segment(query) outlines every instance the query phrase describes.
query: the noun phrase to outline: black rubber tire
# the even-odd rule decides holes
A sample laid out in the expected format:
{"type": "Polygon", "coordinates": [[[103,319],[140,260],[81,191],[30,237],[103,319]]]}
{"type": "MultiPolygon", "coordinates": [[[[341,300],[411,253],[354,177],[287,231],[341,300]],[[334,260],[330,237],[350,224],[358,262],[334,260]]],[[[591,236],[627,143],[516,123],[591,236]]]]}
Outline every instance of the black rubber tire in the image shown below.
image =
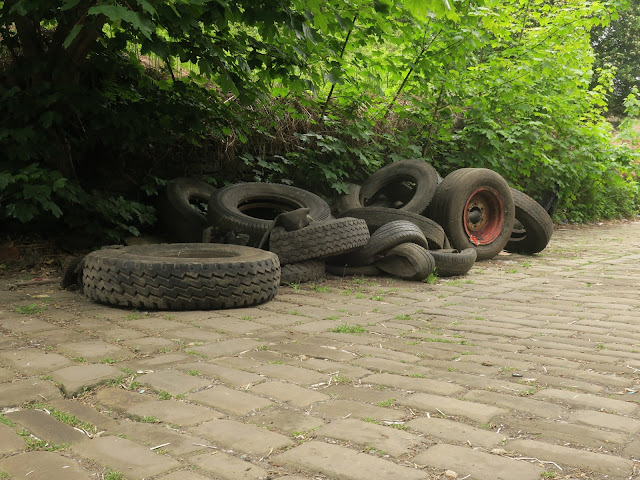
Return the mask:
{"type": "Polygon", "coordinates": [[[171,241],[189,243],[201,243],[203,239],[203,230],[209,226],[207,216],[193,207],[192,202],[208,203],[211,196],[217,189],[202,180],[187,178],[177,178],[168,182],[159,198],[157,211],[158,215],[158,222],[171,241]]]}
{"type": "Polygon", "coordinates": [[[222,231],[249,234],[249,246],[258,246],[263,236],[271,225],[273,219],[279,214],[302,208],[309,208],[309,214],[315,221],[328,220],[331,216],[330,207],[322,198],[308,191],[287,185],[262,183],[245,183],[231,185],[218,190],[210,197],[207,215],[210,224],[217,227],[222,231]]]}
{"type": "Polygon", "coordinates": [[[434,250],[430,251],[435,261],[436,272],[438,276],[445,277],[466,275],[475,263],[477,256],[476,248],[468,248],[462,251],[453,249],[443,250],[434,250]]]}
{"type": "Polygon", "coordinates": [[[422,231],[414,224],[410,222],[402,220],[398,220],[385,224],[374,232],[365,246],[354,253],[340,256],[340,262],[352,266],[364,266],[373,264],[380,255],[400,244],[409,242],[418,244],[427,249],[428,249],[428,243],[422,231]]]}
{"type": "Polygon", "coordinates": [[[348,253],[366,246],[370,238],[369,230],[364,220],[347,217],[319,222],[313,222],[306,227],[298,230],[288,231],[281,227],[277,227],[272,230],[269,241],[269,250],[277,254],[282,265],[318,258],[323,258],[348,253]]]}
{"type": "Polygon", "coordinates": [[[356,184],[348,184],[348,194],[339,195],[335,200],[331,206],[331,211],[334,216],[337,216],[346,211],[355,208],[359,208],[363,207],[360,198],[360,194],[361,186],[356,184]]]}
{"type": "Polygon", "coordinates": [[[280,280],[281,271],[277,255],[271,252],[239,245],[181,243],[131,246],[114,249],[102,249],[86,255],[83,273],[84,295],[95,301],[125,307],[170,310],[202,310],[245,307],[265,302],[275,297],[280,280]]]}
{"type": "Polygon", "coordinates": [[[517,221],[521,223],[524,230],[524,235],[515,236],[513,231],[510,240],[505,247],[506,251],[532,254],[537,253],[545,249],[551,238],[553,231],[553,223],[545,208],[533,199],[524,193],[512,188],[511,191],[515,205],[515,216],[517,221]]]}
{"type": "Polygon", "coordinates": [[[411,222],[421,230],[428,242],[430,249],[439,249],[444,247],[446,241],[446,236],[444,230],[438,223],[431,219],[408,211],[381,207],[364,207],[349,210],[339,215],[339,218],[344,217],[349,217],[360,218],[365,220],[372,234],[382,226],[390,222],[398,220],[403,220],[411,222]]]}
{"type": "Polygon", "coordinates": [[[429,208],[428,215],[443,227],[452,247],[461,251],[468,248],[476,248],[478,261],[492,258],[504,248],[509,240],[515,220],[515,207],[510,188],[507,183],[497,172],[482,168],[462,168],[451,173],[440,183],[429,208]],[[471,218],[471,207],[482,212],[481,221],[465,226],[465,217],[471,218]],[[487,195],[491,201],[489,206],[478,209],[472,201],[482,195],[487,195]],[[481,230],[486,239],[475,236],[477,226],[485,225],[485,221],[491,227],[488,231],[481,230]]]}
{"type": "Polygon", "coordinates": [[[281,276],[280,285],[294,284],[315,281],[325,276],[325,262],[322,260],[308,260],[302,262],[287,264],[281,266],[282,271],[281,276]]]}
{"type": "Polygon", "coordinates": [[[423,213],[431,201],[438,183],[438,174],[432,166],[422,160],[412,159],[399,161],[381,168],[365,180],[361,187],[360,198],[365,207],[369,205],[370,199],[374,199],[379,192],[386,190],[393,184],[400,184],[406,181],[411,181],[416,185],[413,197],[399,207],[402,210],[419,214],[423,213]]]}
{"type": "Polygon", "coordinates": [[[353,266],[332,264],[326,263],[326,272],[330,273],[330,274],[343,277],[346,276],[377,276],[381,274],[380,269],[373,265],[363,266],[353,266]]]}
{"type": "Polygon", "coordinates": [[[85,256],[75,256],[70,262],[63,274],[60,285],[62,289],[71,290],[81,290],[83,283],[82,277],[83,273],[84,263],[85,256]]]}
{"type": "Polygon", "coordinates": [[[435,271],[435,260],[429,251],[422,246],[414,243],[402,243],[387,251],[386,254],[375,262],[376,266],[386,273],[401,278],[409,280],[423,280],[435,271]]]}

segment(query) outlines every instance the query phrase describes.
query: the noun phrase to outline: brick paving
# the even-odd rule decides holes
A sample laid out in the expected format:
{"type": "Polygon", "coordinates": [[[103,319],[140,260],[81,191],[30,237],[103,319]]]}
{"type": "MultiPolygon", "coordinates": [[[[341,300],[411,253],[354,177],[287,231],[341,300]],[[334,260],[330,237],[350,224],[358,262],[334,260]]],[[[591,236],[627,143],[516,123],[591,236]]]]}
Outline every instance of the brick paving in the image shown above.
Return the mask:
{"type": "Polygon", "coordinates": [[[274,300],[258,307],[208,312],[145,312],[101,306],[51,284],[11,288],[11,283],[27,279],[19,274],[0,277],[0,478],[60,479],[235,480],[408,479],[531,480],[547,478],[624,480],[640,478],[640,222],[619,222],[602,225],[557,228],[548,249],[536,256],[504,255],[476,264],[467,276],[424,283],[381,277],[329,277],[315,284],[283,287],[274,300]]]}

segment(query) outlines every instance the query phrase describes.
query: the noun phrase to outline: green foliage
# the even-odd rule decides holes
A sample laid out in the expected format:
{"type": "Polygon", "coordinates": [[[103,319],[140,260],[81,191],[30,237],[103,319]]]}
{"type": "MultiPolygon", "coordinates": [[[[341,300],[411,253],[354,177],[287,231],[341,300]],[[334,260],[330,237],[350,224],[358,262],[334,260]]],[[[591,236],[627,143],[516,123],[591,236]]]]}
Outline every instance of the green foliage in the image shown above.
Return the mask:
{"type": "Polygon", "coordinates": [[[41,313],[47,310],[45,306],[38,305],[34,303],[24,306],[17,306],[15,309],[16,312],[23,315],[32,315],[41,313]]]}
{"type": "Polygon", "coordinates": [[[559,193],[558,220],[577,221],[632,215],[638,212],[637,156],[625,141],[616,143],[604,116],[610,99],[624,91],[629,121],[623,124],[623,136],[637,116],[637,106],[620,79],[633,77],[638,64],[620,54],[638,55],[635,46],[638,7],[622,0],[549,2],[423,0],[356,2],[349,0],[232,0],[225,2],[138,0],[112,2],[65,0],[53,2],[14,0],[0,3],[0,107],[4,113],[0,120],[0,219],[49,226],[61,225],[96,236],[116,238],[137,233],[155,223],[152,202],[167,178],[198,172],[220,185],[237,179],[295,184],[330,198],[384,165],[403,158],[419,158],[434,164],[443,176],[458,167],[488,167],[500,172],[511,184],[535,197],[551,187],[559,193]]]}
{"type": "Polygon", "coordinates": [[[339,333],[344,333],[357,334],[366,332],[366,329],[362,326],[358,324],[353,325],[346,323],[338,326],[334,328],[329,330],[330,332],[339,333]]]}

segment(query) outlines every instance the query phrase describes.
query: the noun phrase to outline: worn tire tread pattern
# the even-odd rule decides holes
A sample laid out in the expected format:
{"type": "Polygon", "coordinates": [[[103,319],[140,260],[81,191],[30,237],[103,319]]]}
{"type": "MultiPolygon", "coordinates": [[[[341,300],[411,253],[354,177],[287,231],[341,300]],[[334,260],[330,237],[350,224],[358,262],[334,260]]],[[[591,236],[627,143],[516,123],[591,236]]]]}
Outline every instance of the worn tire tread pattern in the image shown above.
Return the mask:
{"type": "Polygon", "coordinates": [[[288,264],[280,266],[282,270],[280,284],[282,285],[296,283],[302,283],[314,281],[324,277],[325,273],[325,262],[322,260],[308,260],[301,262],[288,264]]]}
{"type": "Polygon", "coordinates": [[[167,245],[149,245],[100,250],[87,255],[83,272],[83,286],[85,295],[95,301],[119,306],[150,309],[183,310],[201,310],[244,307],[266,302],[276,295],[281,273],[279,262],[274,254],[253,248],[234,245],[196,244],[171,244],[167,245]],[[186,253],[182,258],[179,252],[192,252],[193,256],[186,253]]]}
{"type": "Polygon", "coordinates": [[[533,254],[544,250],[550,241],[553,231],[553,223],[547,211],[537,202],[526,194],[516,189],[511,189],[515,205],[515,218],[521,223],[524,228],[524,236],[511,234],[511,238],[505,247],[507,251],[533,254]]]}
{"type": "Polygon", "coordinates": [[[287,231],[280,227],[272,230],[269,241],[269,250],[277,254],[282,265],[313,259],[322,258],[348,253],[356,250],[367,245],[370,238],[369,230],[364,220],[353,218],[342,218],[321,222],[313,222],[308,226],[298,230],[287,231]]]}
{"type": "Polygon", "coordinates": [[[430,249],[437,249],[444,248],[445,243],[448,243],[444,230],[438,223],[431,219],[418,214],[402,210],[383,207],[363,207],[349,210],[339,215],[338,218],[347,217],[353,217],[365,220],[372,234],[378,229],[384,225],[397,220],[403,220],[411,222],[419,228],[427,239],[430,249]]]}
{"type": "Polygon", "coordinates": [[[437,275],[442,277],[457,276],[462,276],[467,274],[474,264],[478,255],[474,248],[468,248],[461,251],[444,251],[432,250],[431,253],[435,261],[436,271],[437,275]]]}
{"type": "Polygon", "coordinates": [[[387,251],[385,255],[380,259],[376,261],[375,265],[385,272],[394,276],[409,280],[422,280],[430,275],[435,270],[435,261],[430,252],[421,245],[409,242],[400,244],[387,251]]]}

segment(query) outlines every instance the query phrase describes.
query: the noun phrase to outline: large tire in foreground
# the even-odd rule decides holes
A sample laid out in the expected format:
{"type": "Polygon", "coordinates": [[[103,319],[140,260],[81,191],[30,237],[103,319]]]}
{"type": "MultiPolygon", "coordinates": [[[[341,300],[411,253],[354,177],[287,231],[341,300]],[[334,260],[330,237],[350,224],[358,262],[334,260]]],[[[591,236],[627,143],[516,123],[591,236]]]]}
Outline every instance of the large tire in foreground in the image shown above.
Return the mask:
{"type": "Polygon", "coordinates": [[[315,220],[319,221],[329,219],[331,215],[329,206],[321,197],[302,189],[286,185],[262,183],[245,183],[227,186],[214,193],[210,198],[208,208],[207,217],[211,225],[218,228],[222,231],[249,234],[249,246],[257,246],[277,215],[302,208],[309,208],[309,215],[315,220]]]}
{"type": "Polygon", "coordinates": [[[505,249],[512,252],[526,253],[531,254],[540,252],[547,246],[551,238],[553,231],[553,223],[545,208],[533,199],[524,193],[512,188],[511,191],[515,205],[515,216],[517,221],[521,223],[524,230],[524,235],[517,236],[512,232],[510,240],[506,245],[505,249]]]}
{"type": "MultiPolygon", "coordinates": [[[[371,200],[384,191],[386,187],[406,181],[412,181],[416,186],[412,196],[402,205],[400,209],[418,214],[422,214],[431,201],[438,183],[438,175],[436,171],[430,164],[417,159],[399,161],[381,168],[363,182],[360,192],[360,199],[365,206],[369,205],[371,200]]],[[[404,187],[399,185],[399,189],[404,187]]]]}
{"type": "Polygon", "coordinates": [[[321,222],[313,222],[307,226],[298,230],[288,231],[280,227],[274,228],[269,239],[269,250],[277,254],[282,265],[318,258],[323,258],[348,253],[365,246],[371,237],[365,220],[345,217],[321,222]]]}
{"type": "Polygon", "coordinates": [[[381,207],[364,207],[349,210],[339,215],[340,218],[345,217],[349,217],[360,218],[366,221],[369,230],[372,234],[382,226],[396,220],[403,220],[411,222],[419,228],[427,239],[429,245],[429,249],[443,249],[448,242],[444,230],[438,223],[431,219],[424,216],[403,210],[381,207]]]}
{"type": "Polygon", "coordinates": [[[164,190],[160,195],[158,205],[158,222],[167,234],[171,241],[201,243],[203,239],[203,231],[209,225],[205,214],[196,208],[196,204],[208,204],[210,197],[216,189],[204,181],[190,178],[177,178],[168,182],[164,190]]]}
{"type": "Polygon", "coordinates": [[[482,168],[462,168],[451,173],[440,183],[429,208],[429,216],[443,227],[452,247],[459,250],[475,247],[478,261],[492,258],[500,252],[508,242],[512,232],[515,218],[515,209],[511,189],[507,183],[497,172],[482,168]]]}
{"type": "Polygon", "coordinates": [[[443,250],[434,250],[430,251],[435,261],[436,271],[437,275],[442,277],[459,276],[466,275],[475,263],[478,254],[474,248],[469,248],[462,251],[453,249],[443,250]]]}
{"type": "Polygon", "coordinates": [[[95,301],[125,307],[171,310],[204,310],[243,307],[264,303],[276,295],[281,273],[279,261],[274,253],[248,247],[235,245],[186,243],[179,244],[143,245],[99,250],[86,255],[83,276],[84,295],[95,301]]]}

